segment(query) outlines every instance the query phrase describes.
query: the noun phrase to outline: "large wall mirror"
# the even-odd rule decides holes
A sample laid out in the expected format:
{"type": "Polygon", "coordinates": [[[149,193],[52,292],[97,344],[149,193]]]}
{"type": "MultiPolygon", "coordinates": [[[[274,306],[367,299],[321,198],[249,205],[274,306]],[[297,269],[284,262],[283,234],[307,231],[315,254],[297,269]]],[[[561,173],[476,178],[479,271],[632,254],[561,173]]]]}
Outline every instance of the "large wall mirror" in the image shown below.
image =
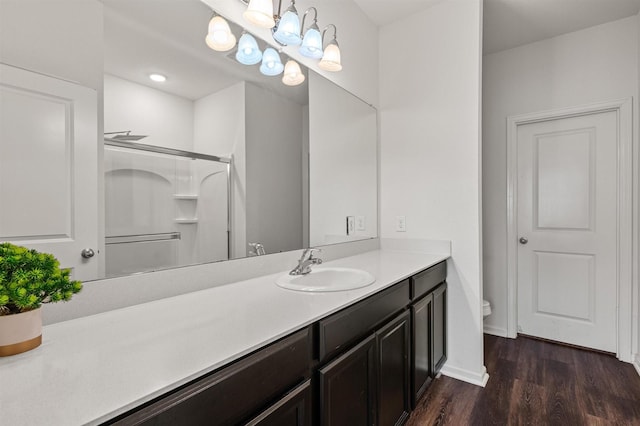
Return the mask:
{"type": "MultiPolygon", "coordinates": [[[[224,53],[210,50],[203,41],[213,11],[199,0],[104,0],[104,148],[99,154],[99,173],[103,173],[104,210],[97,213],[104,218],[104,229],[96,230],[100,255],[88,260],[78,257],[78,262],[98,262],[93,276],[78,277],[87,280],[286,251],[377,237],[377,126],[375,109],[312,71],[303,68],[305,82],[297,86],[284,86],[280,76],[266,77],[259,72],[259,64],[248,66],[238,63],[235,49],[224,53]],[[152,72],[166,76],[164,83],[150,80],[152,72]]],[[[239,39],[243,29],[232,24],[232,30],[239,39]]],[[[261,49],[267,45],[258,39],[261,49]]]]}

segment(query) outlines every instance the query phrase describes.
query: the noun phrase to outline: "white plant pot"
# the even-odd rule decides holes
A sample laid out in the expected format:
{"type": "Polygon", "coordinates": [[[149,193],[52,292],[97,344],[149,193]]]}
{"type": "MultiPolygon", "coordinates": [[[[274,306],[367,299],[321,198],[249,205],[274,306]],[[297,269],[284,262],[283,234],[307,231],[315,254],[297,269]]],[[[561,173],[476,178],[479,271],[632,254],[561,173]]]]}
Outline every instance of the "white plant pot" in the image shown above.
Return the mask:
{"type": "Polygon", "coordinates": [[[42,341],[42,321],[41,308],[18,314],[0,316],[0,356],[8,356],[18,354],[38,347],[42,341]]]}

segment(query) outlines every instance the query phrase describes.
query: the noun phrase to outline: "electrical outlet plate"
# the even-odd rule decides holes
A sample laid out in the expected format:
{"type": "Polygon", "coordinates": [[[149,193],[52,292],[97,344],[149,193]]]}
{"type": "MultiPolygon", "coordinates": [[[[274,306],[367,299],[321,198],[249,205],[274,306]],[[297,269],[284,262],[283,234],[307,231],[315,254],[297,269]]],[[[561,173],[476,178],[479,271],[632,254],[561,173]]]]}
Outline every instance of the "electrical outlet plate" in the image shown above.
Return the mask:
{"type": "Polygon", "coordinates": [[[356,230],[361,231],[367,230],[366,229],[366,227],[365,216],[356,216],[356,230]]]}
{"type": "Polygon", "coordinates": [[[346,231],[347,235],[353,235],[355,232],[355,216],[347,216],[346,221],[346,231]]]}
{"type": "Polygon", "coordinates": [[[396,216],[396,232],[406,232],[406,217],[404,216],[396,216]]]}

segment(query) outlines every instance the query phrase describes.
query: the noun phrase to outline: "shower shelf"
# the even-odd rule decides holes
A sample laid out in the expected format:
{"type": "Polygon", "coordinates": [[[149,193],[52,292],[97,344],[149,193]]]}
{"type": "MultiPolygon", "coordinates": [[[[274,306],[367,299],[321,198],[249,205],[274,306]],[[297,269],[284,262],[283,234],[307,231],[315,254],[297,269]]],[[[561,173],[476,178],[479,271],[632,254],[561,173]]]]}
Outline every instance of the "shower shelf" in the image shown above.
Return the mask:
{"type": "Polygon", "coordinates": [[[194,194],[174,194],[174,199],[179,200],[196,200],[198,199],[198,195],[194,194]]]}
{"type": "Polygon", "coordinates": [[[178,218],[174,220],[176,224],[194,224],[198,223],[198,219],[196,218],[188,218],[190,219],[182,218],[178,218]]]}

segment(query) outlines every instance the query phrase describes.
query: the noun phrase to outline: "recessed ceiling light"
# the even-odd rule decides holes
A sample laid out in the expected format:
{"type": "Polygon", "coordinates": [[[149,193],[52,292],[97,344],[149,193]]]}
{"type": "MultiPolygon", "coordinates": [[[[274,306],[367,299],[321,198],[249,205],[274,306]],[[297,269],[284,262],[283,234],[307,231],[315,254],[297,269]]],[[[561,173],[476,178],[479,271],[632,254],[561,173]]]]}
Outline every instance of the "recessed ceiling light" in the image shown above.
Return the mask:
{"type": "Polygon", "coordinates": [[[152,81],[159,82],[165,82],[167,78],[164,75],[155,73],[154,74],[150,74],[149,77],[152,81]]]}

